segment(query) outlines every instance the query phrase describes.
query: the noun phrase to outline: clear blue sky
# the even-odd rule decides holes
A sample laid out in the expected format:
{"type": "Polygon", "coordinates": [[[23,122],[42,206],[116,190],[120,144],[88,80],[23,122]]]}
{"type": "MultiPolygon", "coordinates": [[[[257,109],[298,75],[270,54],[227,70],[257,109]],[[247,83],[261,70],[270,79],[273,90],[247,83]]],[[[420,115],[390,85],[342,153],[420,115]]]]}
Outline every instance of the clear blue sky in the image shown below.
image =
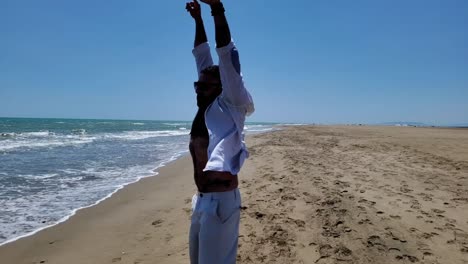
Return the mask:
{"type": "MultiPolygon", "coordinates": [[[[224,0],[232,34],[240,52],[242,68],[246,83],[254,98],[257,111],[247,121],[342,123],[370,123],[396,121],[414,121],[438,124],[468,123],[468,0],[396,0],[388,1],[362,0],[280,1],[224,0]]],[[[184,9],[186,1],[172,0],[118,0],[106,1],[84,0],[76,1],[50,0],[32,1],[0,0],[0,117],[45,117],[192,120],[196,109],[195,97],[192,86],[196,73],[191,51],[194,34],[194,23],[184,9]]],[[[213,21],[205,5],[204,16],[210,42],[214,45],[213,21]]]]}

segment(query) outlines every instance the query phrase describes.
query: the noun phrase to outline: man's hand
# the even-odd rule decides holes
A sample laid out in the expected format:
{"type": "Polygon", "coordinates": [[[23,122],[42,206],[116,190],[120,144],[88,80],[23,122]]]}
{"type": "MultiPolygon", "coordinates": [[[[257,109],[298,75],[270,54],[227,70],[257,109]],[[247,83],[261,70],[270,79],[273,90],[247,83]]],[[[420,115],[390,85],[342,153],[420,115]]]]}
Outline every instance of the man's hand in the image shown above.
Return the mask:
{"type": "Polygon", "coordinates": [[[187,2],[186,5],[186,9],[194,19],[201,19],[201,9],[200,5],[197,0],[193,0],[192,2],[187,2]]]}
{"type": "Polygon", "coordinates": [[[199,0],[202,2],[206,4],[211,5],[216,4],[220,2],[220,0],[199,0]]]}

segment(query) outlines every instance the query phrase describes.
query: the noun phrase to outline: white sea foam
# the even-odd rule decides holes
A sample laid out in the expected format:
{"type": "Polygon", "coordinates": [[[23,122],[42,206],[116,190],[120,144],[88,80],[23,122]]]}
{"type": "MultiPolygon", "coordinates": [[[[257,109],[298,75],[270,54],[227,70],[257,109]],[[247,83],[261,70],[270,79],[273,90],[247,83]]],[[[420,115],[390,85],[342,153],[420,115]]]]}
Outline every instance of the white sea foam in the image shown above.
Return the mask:
{"type": "Polygon", "coordinates": [[[278,130],[280,128],[276,125],[272,125],[258,124],[249,124],[244,126],[244,132],[245,130],[246,134],[250,134],[255,133],[253,134],[262,133],[278,130]]]}
{"type": "Polygon", "coordinates": [[[163,123],[163,125],[172,126],[186,126],[190,124],[189,122],[184,123],[178,122],[180,123],[163,123]]]}
{"type": "Polygon", "coordinates": [[[145,123],[131,123],[134,125],[145,125],[145,123]]]}
{"type": "Polygon", "coordinates": [[[185,131],[167,130],[165,131],[127,131],[122,133],[118,133],[108,134],[104,136],[105,138],[110,139],[136,140],[140,140],[150,138],[158,137],[177,136],[186,135],[189,133],[185,131]]]}
{"type": "Polygon", "coordinates": [[[82,135],[86,135],[87,132],[86,129],[73,129],[72,132],[74,134],[84,136],[82,135]]]}
{"type": "Polygon", "coordinates": [[[256,125],[252,125],[248,124],[250,125],[244,125],[244,130],[258,129],[261,128],[271,128],[271,125],[259,125],[261,124],[256,125]]]}
{"type": "Polygon", "coordinates": [[[41,131],[37,132],[26,132],[19,134],[20,136],[29,137],[47,137],[51,135],[54,135],[54,133],[47,131],[41,131]]]}
{"type": "Polygon", "coordinates": [[[271,131],[274,129],[270,127],[271,128],[262,128],[252,129],[248,129],[247,132],[266,132],[271,131]]]}
{"type": "Polygon", "coordinates": [[[58,135],[52,132],[46,131],[41,131],[39,132],[11,133],[13,135],[5,140],[0,141],[0,151],[6,151],[15,149],[20,148],[27,148],[29,149],[34,148],[49,147],[66,146],[80,144],[84,144],[93,142],[94,137],[82,137],[82,135],[58,135]]]}
{"type": "Polygon", "coordinates": [[[94,141],[94,137],[84,138],[73,138],[67,137],[56,138],[46,139],[22,139],[6,140],[0,141],[0,151],[8,151],[20,148],[30,149],[34,148],[51,147],[66,146],[83,144],[90,143],[94,141]]]}
{"type": "Polygon", "coordinates": [[[15,135],[17,134],[13,132],[11,133],[1,133],[0,136],[2,137],[9,138],[17,136],[15,135]]]}
{"type": "Polygon", "coordinates": [[[27,149],[50,147],[57,147],[79,145],[91,143],[98,140],[141,140],[150,138],[176,136],[188,135],[189,132],[185,129],[157,131],[128,131],[116,133],[104,133],[91,135],[87,134],[86,129],[78,129],[72,131],[73,134],[60,135],[49,132],[32,132],[17,134],[15,134],[10,137],[3,136],[7,139],[0,140],[0,151],[9,151],[22,148],[27,149]]]}
{"type": "Polygon", "coordinates": [[[20,174],[15,176],[20,177],[28,179],[31,179],[40,180],[52,178],[60,175],[56,173],[51,173],[49,174],[41,174],[37,175],[27,174],[20,174]]]}
{"type": "Polygon", "coordinates": [[[13,142],[0,142],[0,151],[8,151],[21,148],[28,149],[38,148],[49,147],[65,146],[79,144],[84,144],[92,142],[92,140],[82,140],[80,141],[72,141],[64,142],[58,141],[36,142],[27,141],[13,142]]]}

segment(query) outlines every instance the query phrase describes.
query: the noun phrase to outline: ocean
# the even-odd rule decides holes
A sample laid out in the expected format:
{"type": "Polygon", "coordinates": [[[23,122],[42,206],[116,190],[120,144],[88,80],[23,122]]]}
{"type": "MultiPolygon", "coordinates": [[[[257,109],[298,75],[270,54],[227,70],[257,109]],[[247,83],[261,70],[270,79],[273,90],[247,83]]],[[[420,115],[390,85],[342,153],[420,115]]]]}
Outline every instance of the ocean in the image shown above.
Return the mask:
{"type": "MultiPolygon", "coordinates": [[[[10,242],[66,220],[79,209],[94,205],[107,198],[126,185],[137,181],[142,178],[156,175],[155,170],[188,152],[188,144],[191,122],[183,121],[110,120],[60,119],[13,118],[0,118],[0,245],[10,242]]],[[[246,134],[270,131],[277,128],[275,124],[259,123],[247,123],[245,128],[246,134]]]]}

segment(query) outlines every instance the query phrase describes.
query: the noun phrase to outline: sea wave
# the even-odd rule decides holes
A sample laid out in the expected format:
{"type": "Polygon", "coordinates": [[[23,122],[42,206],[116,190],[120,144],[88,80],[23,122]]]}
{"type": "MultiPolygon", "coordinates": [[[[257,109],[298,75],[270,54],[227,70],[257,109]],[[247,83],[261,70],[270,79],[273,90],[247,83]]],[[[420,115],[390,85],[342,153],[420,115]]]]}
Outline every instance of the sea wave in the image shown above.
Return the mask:
{"type": "Polygon", "coordinates": [[[72,134],[78,135],[82,135],[81,136],[88,134],[87,133],[86,129],[73,129],[72,132],[72,134]]]}
{"type": "Polygon", "coordinates": [[[59,174],[55,173],[51,173],[47,174],[41,174],[37,175],[27,174],[23,174],[15,175],[18,177],[25,178],[25,179],[42,180],[47,179],[59,176],[59,174]]]}
{"type": "Polygon", "coordinates": [[[26,132],[18,134],[19,136],[32,137],[47,137],[55,134],[53,132],[45,131],[40,131],[38,132],[26,132]]]}
{"type": "Polygon", "coordinates": [[[20,149],[47,148],[56,147],[71,146],[92,143],[96,141],[109,140],[141,140],[150,138],[176,136],[188,135],[189,132],[185,129],[156,131],[127,131],[115,133],[108,133],[88,134],[85,129],[73,129],[70,134],[57,134],[48,131],[19,133],[1,133],[4,139],[0,140],[0,151],[5,152],[20,149]]]}
{"type": "Polygon", "coordinates": [[[85,144],[93,142],[94,138],[90,138],[68,139],[57,139],[35,140],[6,140],[0,141],[0,151],[8,151],[25,148],[26,149],[39,148],[50,147],[54,147],[67,146],[85,144]]]}
{"type": "Polygon", "coordinates": [[[275,124],[246,124],[244,127],[244,132],[245,130],[246,134],[255,134],[268,132],[273,131],[275,131],[279,129],[279,126],[275,124]]]}
{"type": "Polygon", "coordinates": [[[132,140],[139,140],[157,137],[161,137],[176,136],[188,135],[188,132],[179,130],[165,130],[163,131],[128,131],[120,133],[116,133],[108,134],[104,135],[103,137],[107,139],[111,139],[132,140]]]}
{"type": "Polygon", "coordinates": [[[267,127],[269,128],[260,128],[252,129],[248,129],[247,132],[266,132],[271,131],[275,128],[267,127]]]}
{"type": "Polygon", "coordinates": [[[186,122],[184,123],[180,122],[176,123],[176,122],[174,123],[162,123],[163,125],[170,126],[186,126],[190,125],[190,122],[186,122]]]}
{"type": "Polygon", "coordinates": [[[16,136],[16,133],[12,132],[10,133],[2,133],[0,134],[1,138],[11,138],[16,136]]]}
{"type": "Polygon", "coordinates": [[[43,131],[27,132],[9,132],[1,133],[2,138],[3,137],[10,138],[41,138],[46,137],[53,136],[56,134],[53,132],[51,132],[47,130],[43,131]]]}

